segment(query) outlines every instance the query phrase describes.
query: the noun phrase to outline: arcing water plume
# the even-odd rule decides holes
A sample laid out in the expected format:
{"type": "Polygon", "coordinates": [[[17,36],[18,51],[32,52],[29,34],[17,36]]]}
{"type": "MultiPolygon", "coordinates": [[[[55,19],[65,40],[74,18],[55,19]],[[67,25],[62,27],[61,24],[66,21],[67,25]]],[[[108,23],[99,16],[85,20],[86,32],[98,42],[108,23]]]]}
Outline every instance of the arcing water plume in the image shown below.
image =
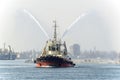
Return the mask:
{"type": "Polygon", "coordinates": [[[65,31],[62,36],[62,40],[63,38],[73,26],[73,25],[79,21],[80,19],[86,15],[86,13],[84,13],[76,19],[65,31]]]}
{"type": "Polygon", "coordinates": [[[23,11],[29,15],[37,24],[39,27],[43,32],[46,36],[48,38],[49,38],[48,34],[46,32],[43,27],[42,27],[38,21],[30,12],[25,9],[23,11]]]}

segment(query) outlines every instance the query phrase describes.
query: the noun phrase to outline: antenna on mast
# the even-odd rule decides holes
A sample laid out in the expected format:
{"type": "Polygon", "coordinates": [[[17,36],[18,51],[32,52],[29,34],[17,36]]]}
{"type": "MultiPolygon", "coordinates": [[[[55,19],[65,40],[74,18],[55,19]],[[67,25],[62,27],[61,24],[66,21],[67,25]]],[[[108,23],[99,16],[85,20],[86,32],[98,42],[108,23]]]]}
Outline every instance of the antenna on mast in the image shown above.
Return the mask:
{"type": "Polygon", "coordinates": [[[53,21],[54,25],[54,39],[56,42],[57,38],[57,34],[56,29],[57,25],[56,24],[56,20],[53,21]]]}

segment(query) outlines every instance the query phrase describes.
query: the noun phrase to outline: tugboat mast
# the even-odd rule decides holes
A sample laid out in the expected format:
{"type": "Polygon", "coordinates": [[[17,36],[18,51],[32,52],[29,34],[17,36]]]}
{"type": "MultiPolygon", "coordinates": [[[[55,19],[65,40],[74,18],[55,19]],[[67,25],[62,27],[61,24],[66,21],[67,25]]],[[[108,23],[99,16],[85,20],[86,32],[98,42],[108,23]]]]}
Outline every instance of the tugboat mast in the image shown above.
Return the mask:
{"type": "Polygon", "coordinates": [[[54,40],[57,41],[57,34],[56,29],[57,25],[56,24],[56,20],[52,22],[54,22],[54,40]]]}

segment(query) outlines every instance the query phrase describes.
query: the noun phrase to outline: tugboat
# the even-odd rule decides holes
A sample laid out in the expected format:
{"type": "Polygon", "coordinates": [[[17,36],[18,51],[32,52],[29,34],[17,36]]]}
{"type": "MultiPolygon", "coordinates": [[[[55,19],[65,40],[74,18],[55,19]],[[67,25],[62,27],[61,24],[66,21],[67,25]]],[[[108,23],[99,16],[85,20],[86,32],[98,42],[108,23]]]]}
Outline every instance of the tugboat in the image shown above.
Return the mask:
{"type": "Polygon", "coordinates": [[[65,40],[62,44],[62,41],[57,39],[57,34],[56,29],[57,25],[56,27],[56,21],[54,21],[55,25],[54,26],[54,35],[52,41],[51,39],[47,41],[46,40],[46,44],[43,50],[41,55],[37,58],[36,59],[35,61],[34,59],[34,63],[36,63],[36,67],[38,68],[43,67],[74,67],[75,65],[71,59],[67,54],[68,54],[66,45],[65,40]]]}

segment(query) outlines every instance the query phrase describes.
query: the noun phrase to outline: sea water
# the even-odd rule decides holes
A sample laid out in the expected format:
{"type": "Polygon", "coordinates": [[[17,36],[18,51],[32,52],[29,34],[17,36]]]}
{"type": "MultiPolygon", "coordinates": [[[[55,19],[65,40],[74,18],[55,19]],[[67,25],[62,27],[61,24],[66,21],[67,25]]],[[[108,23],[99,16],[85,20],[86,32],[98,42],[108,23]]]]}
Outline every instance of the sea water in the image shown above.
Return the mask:
{"type": "Polygon", "coordinates": [[[120,65],[116,64],[76,64],[76,66],[75,67],[65,68],[37,68],[36,69],[35,64],[31,63],[24,63],[24,60],[0,60],[0,80],[120,80],[120,65]]]}

